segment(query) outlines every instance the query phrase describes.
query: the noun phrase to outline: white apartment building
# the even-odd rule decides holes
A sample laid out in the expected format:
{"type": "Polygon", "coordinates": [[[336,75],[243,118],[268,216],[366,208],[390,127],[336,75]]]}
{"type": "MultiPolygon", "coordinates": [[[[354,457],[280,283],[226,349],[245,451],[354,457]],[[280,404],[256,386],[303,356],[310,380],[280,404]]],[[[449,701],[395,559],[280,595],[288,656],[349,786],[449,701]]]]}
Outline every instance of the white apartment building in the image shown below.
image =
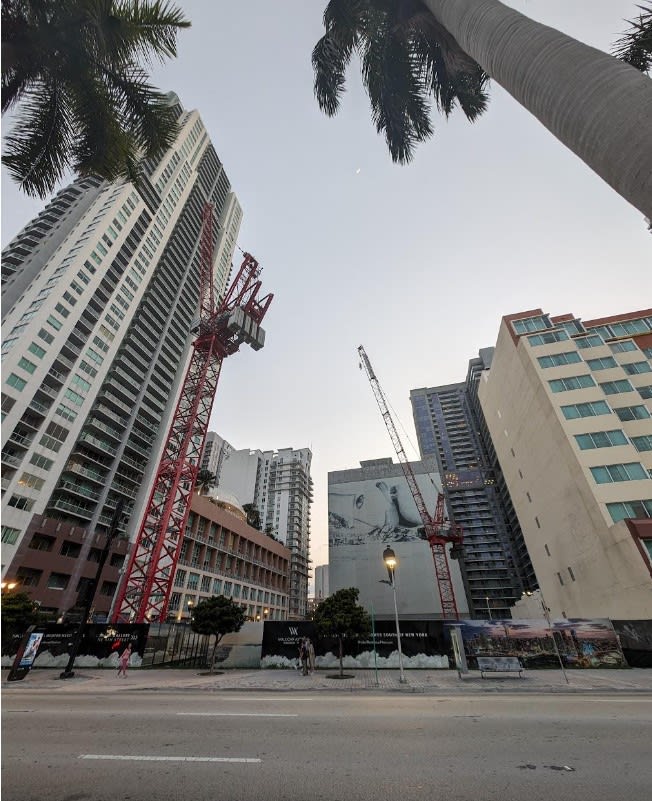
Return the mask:
{"type": "Polygon", "coordinates": [[[503,317],[491,367],[481,375],[479,399],[523,532],[542,593],[554,616],[579,617],[608,617],[621,620],[650,618],[652,609],[652,309],[583,322],[569,314],[554,318],[538,309],[503,317]]]}
{"type": "Polygon", "coordinates": [[[315,603],[318,603],[330,596],[329,587],[329,565],[321,565],[315,567],[315,603]]]}
{"type": "Polygon", "coordinates": [[[221,437],[215,432],[208,432],[206,436],[201,458],[200,467],[201,470],[207,470],[215,476],[217,485],[219,478],[224,460],[226,456],[232,449],[228,442],[221,437]]]}
{"type": "Polygon", "coordinates": [[[224,293],[241,218],[240,207],[198,112],[184,110],[175,94],[168,96],[179,115],[180,130],[174,145],[156,162],[146,162],[140,189],[127,182],[102,182],[91,178],[77,180],[63,190],[15,237],[3,253],[2,282],[3,315],[2,376],[2,573],[16,579],[48,608],[66,609],[74,604],[95,533],[106,531],[119,498],[125,500],[125,531],[133,537],[139,524],[187,361],[192,321],[197,317],[201,215],[207,200],[215,204],[215,279],[219,294],[224,293]],[[54,570],[34,557],[38,550],[66,560],[54,570]],[[57,538],[41,536],[39,529],[52,519],[57,521],[57,538]],[[77,532],[75,548],[66,545],[67,532],[77,532]]]}
{"type": "Polygon", "coordinates": [[[287,448],[274,451],[243,450],[231,449],[224,458],[219,476],[218,490],[223,489],[233,494],[244,504],[253,504],[259,511],[262,530],[288,547],[291,553],[289,619],[304,619],[307,613],[308,583],[310,567],[310,508],[312,500],[312,480],[310,474],[312,454],[309,448],[298,449],[287,448]]]}

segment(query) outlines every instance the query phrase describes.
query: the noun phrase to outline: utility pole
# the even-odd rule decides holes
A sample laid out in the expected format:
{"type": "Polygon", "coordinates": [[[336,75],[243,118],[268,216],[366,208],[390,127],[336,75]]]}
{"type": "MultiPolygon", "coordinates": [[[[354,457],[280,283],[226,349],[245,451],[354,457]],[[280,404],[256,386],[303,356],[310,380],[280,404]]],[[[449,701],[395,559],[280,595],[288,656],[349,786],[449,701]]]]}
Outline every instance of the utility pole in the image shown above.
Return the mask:
{"type": "Polygon", "coordinates": [[[117,533],[124,506],[124,499],[119,497],[106,537],[106,542],[99,560],[95,577],[87,592],[80,624],[73,641],[68,663],[65,669],[60,675],[60,679],[73,678],[75,674],[73,670],[74,662],[86,628],[87,623],[104,567],[109,554],[111,546],[117,533]]]}

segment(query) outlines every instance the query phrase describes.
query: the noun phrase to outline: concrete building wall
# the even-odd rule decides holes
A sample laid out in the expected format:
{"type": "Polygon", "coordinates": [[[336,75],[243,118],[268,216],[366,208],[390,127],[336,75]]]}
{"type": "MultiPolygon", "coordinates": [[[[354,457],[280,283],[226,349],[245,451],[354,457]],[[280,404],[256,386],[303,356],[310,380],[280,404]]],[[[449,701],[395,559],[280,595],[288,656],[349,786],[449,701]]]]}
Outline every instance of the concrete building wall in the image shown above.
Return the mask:
{"type": "MultiPolygon", "coordinates": [[[[401,466],[389,458],[361,462],[361,468],[329,472],[328,477],[329,549],[329,588],[331,593],[351,586],[360,589],[359,602],[382,619],[394,616],[393,596],[382,557],[385,548],[390,544],[398,560],[396,575],[398,612],[402,618],[441,618],[442,614],[431,548],[418,531],[422,524],[401,466]]],[[[434,510],[441,484],[435,459],[430,458],[410,463],[428,509],[434,510]]],[[[468,605],[458,563],[448,558],[457,606],[461,614],[468,614],[468,605]]]]}
{"type": "Polygon", "coordinates": [[[318,603],[326,598],[330,595],[329,586],[329,565],[322,565],[315,568],[315,602],[318,603]]]}
{"type": "MultiPolygon", "coordinates": [[[[620,511],[628,504],[642,517],[652,517],[652,450],[638,450],[652,434],[652,419],[644,399],[652,372],[643,365],[641,374],[631,375],[624,364],[650,364],[643,348],[634,343],[633,349],[620,352],[622,338],[598,335],[591,323],[582,324],[570,315],[552,319],[539,309],[503,318],[491,368],[483,373],[479,389],[480,402],[522,529],[541,589],[553,616],[584,617],[647,618],[652,608],[652,585],[650,564],[620,511]],[[620,419],[621,409],[642,406],[641,419],[620,419]],[[600,446],[585,447],[587,434],[599,435],[600,446]],[[613,381],[630,382],[612,395],[613,381]],[[617,444],[602,445],[605,431],[617,444]],[[576,378],[585,375],[578,388],[576,378]],[[601,483],[611,472],[615,477],[601,483]]],[[[652,332],[652,312],[640,312],[641,327],[652,332]]]]}

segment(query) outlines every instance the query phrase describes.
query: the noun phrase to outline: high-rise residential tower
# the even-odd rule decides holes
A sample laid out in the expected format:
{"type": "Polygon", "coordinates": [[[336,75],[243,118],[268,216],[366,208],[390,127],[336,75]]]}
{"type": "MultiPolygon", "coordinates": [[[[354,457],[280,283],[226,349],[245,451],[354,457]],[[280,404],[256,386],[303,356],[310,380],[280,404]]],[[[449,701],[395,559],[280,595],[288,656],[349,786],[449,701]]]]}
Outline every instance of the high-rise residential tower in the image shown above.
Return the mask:
{"type": "Polygon", "coordinates": [[[234,494],[244,504],[252,504],[259,511],[261,530],[276,538],[291,550],[289,602],[289,619],[304,619],[307,613],[308,583],[310,568],[310,512],[313,485],[310,473],[312,454],[309,448],[296,449],[286,448],[275,451],[241,450],[234,449],[230,447],[223,461],[219,476],[218,490],[223,489],[234,494]]]}
{"type": "Polygon", "coordinates": [[[477,394],[514,504],[545,601],[555,617],[608,617],[621,620],[650,618],[652,598],[652,308],[584,322],[570,314],[554,317],[536,309],[503,317],[491,367],[483,372],[477,394]]]}
{"type": "Polygon", "coordinates": [[[444,494],[452,521],[462,527],[464,540],[463,574],[473,617],[488,618],[510,617],[509,609],[524,591],[535,589],[536,581],[513,507],[491,442],[477,397],[479,374],[491,364],[493,348],[481,349],[477,358],[470,360],[465,382],[429,388],[413,389],[410,394],[421,457],[435,456],[441,474],[444,494]]]}
{"type": "MultiPolygon", "coordinates": [[[[146,162],[139,188],[127,182],[101,182],[91,178],[78,180],[62,191],[8,246],[3,256],[2,514],[2,573],[20,581],[45,608],[65,610],[73,606],[86,576],[94,538],[107,530],[119,498],[125,503],[121,528],[133,535],[139,523],[187,359],[193,323],[198,314],[199,250],[202,210],[206,201],[215,204],[215,283],[218,294],[224,293],[241,218],[240,207],[198,112],[184,110],[175,95],[168,96],[178,113],[180,129],[175,144],[156,161],[146,162]]],[[[109,581],[101,592],[100,606],[109,604],[116,583],[109,581]]]]}

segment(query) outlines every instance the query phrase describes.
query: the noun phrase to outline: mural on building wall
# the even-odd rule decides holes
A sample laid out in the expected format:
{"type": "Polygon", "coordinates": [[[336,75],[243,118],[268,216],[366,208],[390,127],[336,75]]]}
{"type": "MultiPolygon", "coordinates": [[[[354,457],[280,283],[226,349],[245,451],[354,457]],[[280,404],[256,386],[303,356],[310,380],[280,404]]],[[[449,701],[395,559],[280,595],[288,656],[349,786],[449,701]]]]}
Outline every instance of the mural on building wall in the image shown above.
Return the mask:
{"type": "Polygon", "coordinates": [[[553,632],[545,620],[507,620],[488,621],[461,621],[460,625],[469,667],[475,669],[477,665],[476,659],[480,656],[514,656],[519,658],[525,668],[558,667],[557,650],[567,668],[626,667],[626,662],[612,623],[607,619],[563,619],[552,621],[553,632]]]}
{"type": "MultiPolygon", "coordinates": [[[[343,588],[356,587],[360,590],[359,603],[369,611],[373,609],[378,618],[393,617],[393,596],[381,555],[386,546],[391,545],[398,560],[396,575],[398,612],[401,616],[415,618],[441,618],[441,604],[437,587],[432,555],[415,502],[400,465],[389,462],[358,470],[344,471],[329,476],[328,499],[329,525],[329,588],[331,593],[343,588]]],[[[415,470],[415,477],[428,510],[434,512],[439,491],[439,475],[425,472],[420,464],[420,472],[415,470]]],[[[451,560],[450,566],[458,608],[463,615],[468,608],[458,563],[451,560]]]]}
{"type": "MultiPolygon", "coordinates": [[[[373,479],[329,485],[328,503],[329,515],[329,546],[356,545],[372,542],[406,542],[424,539],[421,522],[412,495],[403,475],[384,479],[373,479]]],[[[427,506],[434,511],[437,497],[437,488],[419,475],[418,481],[427,506]]]]}

